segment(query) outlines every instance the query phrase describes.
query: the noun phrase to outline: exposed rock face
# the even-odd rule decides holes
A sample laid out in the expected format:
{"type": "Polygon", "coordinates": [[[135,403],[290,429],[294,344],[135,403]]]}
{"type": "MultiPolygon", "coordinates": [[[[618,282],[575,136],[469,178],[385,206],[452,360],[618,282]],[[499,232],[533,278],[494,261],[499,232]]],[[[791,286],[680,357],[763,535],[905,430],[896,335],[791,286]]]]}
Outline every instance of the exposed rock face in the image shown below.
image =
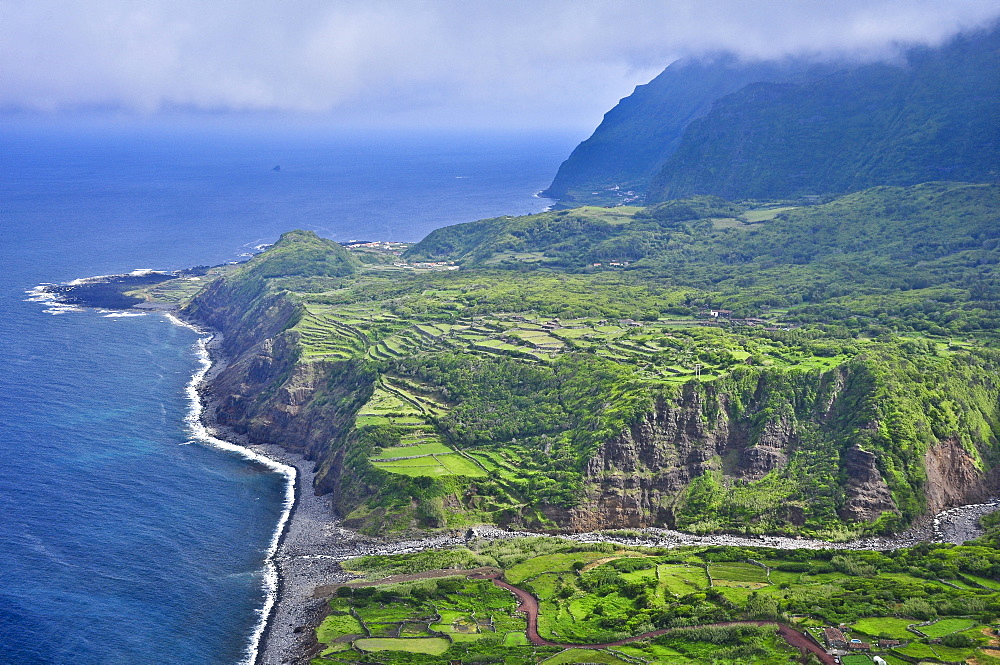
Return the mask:
{"type": "Polygon", "coordinates": [[[884,511],[898,512],[889,488],[878,469],[876,463],[876,456],[872,453],[861,449],[858,445],[853,445],[844,456],[844,464],[847,480],[845,488],[845,502],[839,511],[841,518],[850,521],[875,521],[884,511]]]}
{"type": "MultiPolygon", "coordinates": [[[[585,495],[577,507],[535,506],[561,531],[586,531],[619,527],[674,526],[692,514],[683,502],[693,480],[710,473],[724,492],[789,467],[810,444],[829,458],[835,485],[838,468],[843,499],[835,508],[842,520],[874,521],[887,512],[899,513],[890,486],[880,472],[884,451],[869,442],[877,427],[855,415],[869,392],[864,371],[841,368],[824,374],[787,376],[780,373],[751,372],[729,383],[688,384],[676,396],[660,398],[646,415],[597,448],[584,469],[585,495]]],[[[221,348],[229,362],[204,388],[210,418],[255,442],[277,444],[317,462],[316,490],[332,494],[335,507],[344,515],[374,496],[379,488],[364,481],[364,456],[351,462],[353,415],[370,397],[375,377],[362,361],[348,360],[299,362],[297,333],[290,330],[300,312],[296,302],[246,281],[235,285],[219,280],[186,313],[226,334],[221,348]]],[[[984,499],[1000,486],[1000,472],[982,473],[971,455],[955,440],[945,440],[930,447],[925,459],[927,481],[924,491],[929,511],[984,499]]],[[[779,524],[804,525],[810,504],[808,495],[802,501],[768,508],[779,524]]],[[[448,510],[461,510],[461,503],[446,503],[448,510]]],[[[527,518],[523,515],[510,515],[511,524],[527,518]]]]}
{"type": "Polygon", "coordinates": [[[591,484],[590,495],[583,507],[568,511],[564,519],[570,529],[583,531],[613,526],[640,527],[659,525],[674,526],[673,503],[693,479],[711,470],[720,470],[732,481],[758,480],[772,470],[784,466],[797,443],[797,436],[790,421],[786,417],[767,421],[757,434],[751,433],[747,418],[732,419],[726,395],[712,396],[722,407],[714,410],[714,418],[706,414],[705,394],[693,388],[687,388],[676,403],[659,401],[646,417],[600,447],[588,463],[586,475],[591,484]],[[736,465],[726,464],[733,459],[736,465]]]}
{"type": "Polygon", "coordinates": [[[335,504],[356,503],[369,489],[346,472],[342,464],[345,448],[354,414],[371,395],[374,378],[356,361],[324,361],[298,362],[297,333],[287,330],[300,314],[298,305],[282,295],[267,292],[264,286],[245,281],[232,284],[219,280],[193,302],[186,312],[193,319],[224,333],[220,349],[228,363],[201,388],[209,419],[252,442],[276,444],[316,462],[317,468],[316,483],[318,492],[333,492],[335,504]]]}
{"type": "Polygon", "coordinates": [[[947,507],[968,503],[983,501],[994,495],[998,486],[998,475],[996,471],[985,473],[979,470],[969,452],[955,439],[947,439],[930,447],[925,458],[925,466],[927,474],[927,482],[925,489],[929,512],[937,512],[947,507]]]}

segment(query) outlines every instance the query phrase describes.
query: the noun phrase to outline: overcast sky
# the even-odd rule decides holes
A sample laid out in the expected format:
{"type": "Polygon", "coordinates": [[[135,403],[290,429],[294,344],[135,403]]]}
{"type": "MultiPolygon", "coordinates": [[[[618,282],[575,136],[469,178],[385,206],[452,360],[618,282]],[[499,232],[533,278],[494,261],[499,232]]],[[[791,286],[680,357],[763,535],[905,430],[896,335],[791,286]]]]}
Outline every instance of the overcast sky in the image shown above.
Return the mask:
{"type": "Polygon", "coordinates": [[[988,25],[1000,15],[1000,0],[667,0],[642,2],[590,0],[426,0],[422,1],[196,0],[3,0],[0,4],[0,112],[43,113],[101,109],[142,116],[194,111],[253,113],[278,112],[361,123],[490,125],[516,127],[594,127],[606,110],[677,58],[729,50],[748,58],[771,58],[789,54],[865,58],[890,57],[902,43],[938,43],[959,31],[988,25]]]}

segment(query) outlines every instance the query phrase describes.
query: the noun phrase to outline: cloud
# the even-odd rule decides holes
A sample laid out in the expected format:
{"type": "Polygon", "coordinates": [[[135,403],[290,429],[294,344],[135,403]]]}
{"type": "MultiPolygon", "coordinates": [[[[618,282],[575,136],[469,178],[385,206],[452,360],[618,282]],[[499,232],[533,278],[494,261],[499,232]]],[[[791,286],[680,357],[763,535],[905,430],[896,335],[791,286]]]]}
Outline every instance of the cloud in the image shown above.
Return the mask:
{"type": "Polygon", "coordinates": [[[647,2],[598,0],[413,1],[221,0],[8,0],[0,5],[0,108],[47,112],[107,107],[145,115],[180,109],[200,111],[267,111],[319,114],[356,122],[420,122],[519,125],[593,125],[605,110],[678,57],[728,50],[747,58],[769,58],[792,54],[873,59],[892,56],[903,43],[937,44],[959,31],[984,26],[1000,16],[997,0],[660,0],[647,2]]]}

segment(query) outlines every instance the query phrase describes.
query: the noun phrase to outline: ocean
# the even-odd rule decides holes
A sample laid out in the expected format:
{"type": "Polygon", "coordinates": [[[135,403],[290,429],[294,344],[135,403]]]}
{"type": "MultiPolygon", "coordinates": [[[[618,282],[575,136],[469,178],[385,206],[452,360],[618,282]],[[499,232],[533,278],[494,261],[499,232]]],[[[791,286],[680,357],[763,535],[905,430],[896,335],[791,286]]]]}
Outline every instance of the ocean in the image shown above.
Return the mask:
{"type": "Polygon", "coordinates": [[[63,310],[30,299],[27,292],[38,284],[146,268],[171,269],[239,260],[288,229],[306,228],[338,241],[373,239],[415,241],[440,226],[492,216],[538,212],[552,202],[536,197],[580,137],[566,133],[351,133],[329,129],[248,126],[230,127],[218,121],[184,126],[18,123],[7,123],[0,135],[0,566],[0,664],[132,665],[143,662],[184,665],[243,663],[264,601],[262,566],[282,509],[285,479],[260,463],[198,442],[184,419],[192,410],[185,389],[199,365],[197,333],[162,316],[63,310]]]}

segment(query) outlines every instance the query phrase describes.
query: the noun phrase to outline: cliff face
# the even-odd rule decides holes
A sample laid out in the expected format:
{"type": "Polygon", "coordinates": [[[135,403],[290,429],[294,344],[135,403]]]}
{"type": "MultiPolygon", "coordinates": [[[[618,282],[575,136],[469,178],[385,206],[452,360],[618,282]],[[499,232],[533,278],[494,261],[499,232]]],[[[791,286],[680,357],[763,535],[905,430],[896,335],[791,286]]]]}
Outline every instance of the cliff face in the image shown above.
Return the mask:
{"type": "Polygon", "coordinates": [[[627,197],[627,190],[643,191],[649,180],[676,149],[688,124],[709,111],[714,101],[751,83],[764,81],[775,82],[815,78],[833,71],[833,66],[818,66],[811,62],[791,59],[778,62],[741,62],[731,56],[724,56],[711,61],[677,61],[646,85],[639,86],[607,113],[593,135],[579,145],[560,167],[545,195],[575,204],[592,203],[606,205],[620,203],[627,197]]]}
{"type": "Polygon", "coordinates": [[[798,446],[798,435],[788,416],[771,418],[754,432],[751,414],[735,414],[728,393],[714,394],[689,384],[675,400],[658,400],[653,410],[618,436],[602,445],[590,460],[586,469],[589,491],[585,504],[560,516],[570,529],[582,531],[605,528],[611,525],[626,527],[677,526],[677,513],[686,490],[693,480],[711,472],[721,472],[726,484],[758,481],[771,471],[785,467],[798,446]]]}
{"type": "MultiPolygon", "coordinates": [[[[560,530],[577,532],[611,528],[658,526],[686,528],[706,514],[726,515],[732,494],[772,478],[797,478],[800,485],[750,519],[764,519],[768,526],[792,531],[817,512],[807,496],[811,483],[831,482],[838,485],[833,503],[838,517],[849,522],[871,522],[900,512],[883,469],[892,464],[881,451],[862,441],[879,427],[859,405],[858,386],[867,379],[844,368],[811,377],[790,394],[777,375],[761,374],[749,383],[689,384],[674,396],[658,398],[645,416],[597,448],[585,466],[585,496],[574,509],[540,506],[543,515],[560,530]],[[711,478],[721,506],[692,500],[692,487],[711,478]],[[823,456],[829,476],[803,466],[802,459],[823,456]]],[[[333,493],[336,508],[346,515],[379,491],[370,478],[347,461],[354,444],[352,426],[354,415],[370,396],[376,375],[359,360],[299,362],[296,332],[280,330],[295,319],[297,308],[288,298],[259,293],[249,309],[240,308],[238,295],[219,284],[199,299],[198,319],[225,332],[224,348],[231,361],[204,389],[214,420],[256,442],[275,443],[315,461],[320,470],[316,491],[333,493]]],[[[926,452],[926,508],[931,511],[988,497],[998,486],[998,475],[981,472],[972,456],[955,440],[935,442],[926,452]]],[[[730,514],[727,529],[738,518],[730,514]]],[[[869,398],[873,390],[860,388],[869,398]]],[[[535,529],[545,526],[528,520],[535,529]]]]}
{"type": "MultiPolygon", "coordinates": [[[[894,496],[894,488],[903,495],[914,490],[890,471],[902,463],[885,449],[872,444],[872,436],[881,426],[872,420],[864,401],[880,398],[878,386],[868,384],[866,373],[842,368],[801,382],[794,394],[785,394],[791,408],[778,410],[767,374],[741,392],[733,385],[720,388],[690,384],[674,399],[660,399],[644,418],[599,447],[586,466],[587,493],[580,505],[570,510],[548,509],[545,516],[571,531],[587,531],[612,527],[661,526],[687,528],[708,518],[724,530],[755,524],[771,529],[792,530],[825,513],[850,523],[875,522],[883,517],[900,526],[916,514],[902,516],[894,496]],[[744,505],[748,491],[757,491],[753,511],[744,505]],[[702,496],[707,485],[711,498],[702,496]]],[[[997,472],[980,471],[970,453],[953,439],[932,443],[922,455],[916,450],[913,461],[926,470],[926,480],[919,489],[927,512],[984,499],[1000,489],[997,472]]]]}
{"type": "MultiPolygon", "coordinates": [[[[620,422],[630,423],[619,431],[588,442],[571,469],[564,459],[560,470],[574,483],[582,478],[580,500],[573,508],[548,503],[520,487],[453,473],[446,483],[381,470],[369,461],[373,449],[399,444],[398,431],[383,441],[364,428],[354,429],[355,416],[372,395],[383,364],[364,353],[303,357],[304,339],[295,327],[305,311],[297,296],[254,272],[259,264],[218,279],[187,308],[186,315],[225,334],[220,348],[228,362],[203,388],[211,419],[254,442],[279,444],[316,462],[318,491],[331,494],[342,516],[353,512],[351,525],[378,531],[390,524],[444,526],[450,513],[468,512],[468,519],[494,519],[538,529],[580,531],[624,527],[665,526],[698,531],[751,529],[755,532],[813,530],[857,522],[875,523],[875,528],[900,528],[922,513],[985,498],[1000,487],[1000,474],[988,470],[997,463],[994,423],[1000,422],[1000,386],[994,384],[996,355],[916,352],[894,347],[868,353],[827,371],[792,370],[766,366],[738,367],[709,382],[692,381],[677,388],[646,386],[650,399],[620,422]],[[507,503],[490,502],[502,494],[507,503]]],[[[541,448],[527,452],[541,465],[550,451],[541,448]]]]}

